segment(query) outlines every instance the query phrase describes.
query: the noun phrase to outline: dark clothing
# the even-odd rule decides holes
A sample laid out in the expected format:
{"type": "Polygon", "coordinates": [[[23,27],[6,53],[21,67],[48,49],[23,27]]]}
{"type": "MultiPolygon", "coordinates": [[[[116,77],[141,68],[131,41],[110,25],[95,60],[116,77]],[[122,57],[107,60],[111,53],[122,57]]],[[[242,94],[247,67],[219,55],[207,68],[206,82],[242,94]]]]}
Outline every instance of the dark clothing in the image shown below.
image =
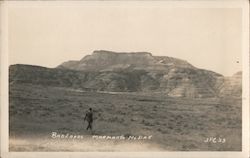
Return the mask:
{"type": "Polygon", "coordinates": [[[87,120],[89,122],[93,122],[93,113],[94,112],[90,111],[86,113],[84,120],[87,120]]]}
{"type": "Polygon", "coordinates": [[[92,129],[92,122],[88,122],[88,125],[86,130],[90,129],[91,131],[92,129]]]}
{"type": "Polygon", "coordinates": [[[88,123],[87,130],[89,129],[92,130],[93,116],[93,112],[92,111],[88,111],[85,116],[84,120],[87,120],[88,123]]]}

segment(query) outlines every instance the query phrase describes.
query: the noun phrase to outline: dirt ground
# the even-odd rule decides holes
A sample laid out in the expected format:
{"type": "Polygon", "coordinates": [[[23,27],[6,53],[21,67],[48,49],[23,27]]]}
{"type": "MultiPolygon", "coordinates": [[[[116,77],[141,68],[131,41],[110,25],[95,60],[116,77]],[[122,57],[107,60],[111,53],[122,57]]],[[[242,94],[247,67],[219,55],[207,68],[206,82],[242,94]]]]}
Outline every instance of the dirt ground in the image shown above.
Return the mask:
{"type": "Polygon", "coordinates": [[[9,118],[10,128],[10,146],[9,144],[10,151],[241,151],[241,98],[219,98],[201,99],[171,98],[161,94],[116,93],[85,92],[78,90],[55,87],[48,87],[24,84],[20,85],[10,85],[9,118]],[[125,140],[93,139],[92,135],[101,136],[119,136],[123,135],[127,138],[130,136],[153,136],[148,140],[125,140]],[[86,131],[87,123],[82,121],[89,106],[94,109],[94,117],[93,132],[86,131]],[[62,135],[81,135],[81,139],[52,138],[52,132],[62,135]],[[208,138],[216,138],[216,142],[204,142],[208,138]],[[222,138],[226,142],[219,142],[222,138]]]}

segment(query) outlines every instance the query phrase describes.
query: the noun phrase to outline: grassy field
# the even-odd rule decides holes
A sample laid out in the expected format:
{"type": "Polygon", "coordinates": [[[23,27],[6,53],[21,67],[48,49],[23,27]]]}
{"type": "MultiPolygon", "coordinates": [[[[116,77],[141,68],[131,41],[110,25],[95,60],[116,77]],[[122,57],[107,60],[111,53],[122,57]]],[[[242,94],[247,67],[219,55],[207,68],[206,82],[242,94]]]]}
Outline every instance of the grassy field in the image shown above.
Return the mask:
{"type": "Polygon", "coordinates": [[[241,151],[241,99],[237,98],[219,98],[201,99],[171,98],[161,94],[148,94],[122,93],[112,94],[108,93],[86,92],[70,89],[55,87],[48,87],[24,84],[20,85],[10,85],[10,103],[9,107],[10,127],[10,150],[13,151],[241,151]],[[92,139],[92,135],[121,136],[147,136],[152,135],[152,139],[148,140],[96,140],[92,139]],[[86,131],[87,123],[82,121],[89,106],[94,109],[94,132],[86,131]],[[85,138],[76,140],[70,139],[53,139],[50,134],[55,131],[59,134],[66,134],[81,135],[85,138]],[[204,142],[205,139],[210,137],[217,138],[225,138],[226,143],[220,143],[204,142]]]}

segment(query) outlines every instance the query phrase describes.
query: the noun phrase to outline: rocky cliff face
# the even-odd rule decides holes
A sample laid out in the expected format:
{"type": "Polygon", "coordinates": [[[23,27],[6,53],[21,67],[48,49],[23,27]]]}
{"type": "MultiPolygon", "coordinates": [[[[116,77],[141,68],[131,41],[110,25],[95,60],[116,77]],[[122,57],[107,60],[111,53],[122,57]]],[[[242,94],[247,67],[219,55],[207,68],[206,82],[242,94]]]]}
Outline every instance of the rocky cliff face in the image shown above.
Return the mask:
{"type": "Polygon", "coordinates": [[[118,53],[106,51],[96,51],[91,55],[86,56],[79,61],[72,61],[66,62],[53,69],[50,69],[41,67],[24,65],[14,65],[10,67],[10,84],[21,84],[25,83],[36,84],[41,84],[47,86],[51,86],[68,87],[94,91],[127,92],[160,92],[173,97],[190,97],[194,98],[211,97],[217,97],[229,95],[241,96],[241,73],[235,75],[231,78],[226,78],[219,74],[211,71],[196,68],[184,60],[168,57],[156,57],[151,54],[146,52],[130,53],[118,53]]]}

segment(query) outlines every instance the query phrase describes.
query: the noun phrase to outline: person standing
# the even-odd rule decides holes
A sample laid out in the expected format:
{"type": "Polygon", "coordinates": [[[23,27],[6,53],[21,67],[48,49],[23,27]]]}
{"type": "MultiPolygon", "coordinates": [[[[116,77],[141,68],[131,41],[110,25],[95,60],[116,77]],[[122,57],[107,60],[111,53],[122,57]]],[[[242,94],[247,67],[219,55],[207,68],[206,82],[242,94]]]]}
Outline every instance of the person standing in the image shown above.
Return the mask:
{"type": "Polygon", "coordinates": [[[87,129],[86,130],[90,129],[91,131],[92,129],[93,117],[93,113],[92,108],[89,108],[89,109],[84,118],[84,122],[86,120],[88,123],[87,129]]]}

